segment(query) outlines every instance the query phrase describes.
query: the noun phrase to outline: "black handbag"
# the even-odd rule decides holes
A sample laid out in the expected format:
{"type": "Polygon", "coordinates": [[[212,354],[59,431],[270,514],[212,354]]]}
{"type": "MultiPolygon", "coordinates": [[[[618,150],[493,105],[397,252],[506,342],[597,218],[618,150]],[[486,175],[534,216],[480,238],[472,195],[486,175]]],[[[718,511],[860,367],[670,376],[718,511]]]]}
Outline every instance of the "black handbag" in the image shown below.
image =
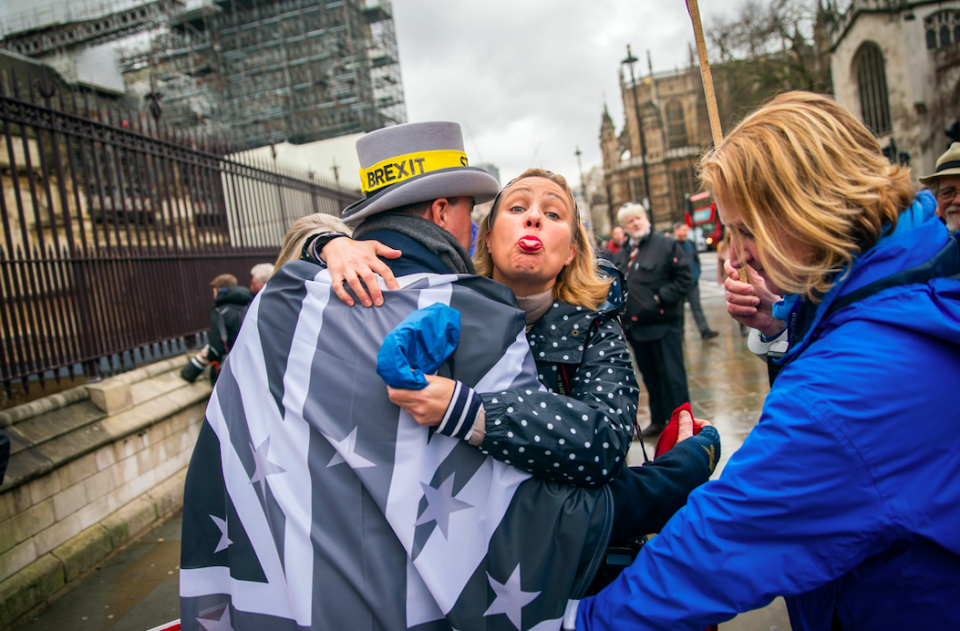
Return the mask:
{"type": "Polygon", "coordinates": [[[594,596],[616,579],[624,569],[632,564],[642,548],[648,541],[646,535],[638,538],[615,543],[610,545],[605,551],[604,558],[591,584],[587,590],[585,596],[594,596]]]}

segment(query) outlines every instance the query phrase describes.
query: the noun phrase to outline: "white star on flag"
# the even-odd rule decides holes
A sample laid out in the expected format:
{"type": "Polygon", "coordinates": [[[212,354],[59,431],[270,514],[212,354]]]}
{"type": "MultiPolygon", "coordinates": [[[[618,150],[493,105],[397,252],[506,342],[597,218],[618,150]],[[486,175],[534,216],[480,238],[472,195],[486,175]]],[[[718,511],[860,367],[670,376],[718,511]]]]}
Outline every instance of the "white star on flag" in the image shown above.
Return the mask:
{"type": "Polygon", "coordinates": [[[207,631],[233,631],[230,620],[230,608],[228,603],[224,609],[221,618],[218,620],[213,620],[198,618],[196,619],[202,627],[207,631]]]}
{"type": "Polygon", "coordinates": [[[453,497],[453,489],[455,474],[451,474],[448,478],[443,481],[439,488],[434,488],[428,484],[420,482],[422,489],[429,504],[415,523],[415,527],[435,520],[444,538],[447,539],[449,518],[452,513],[475,507],[473,505],[453,497]]]}
{"type": "Polygon", "coordinates": [[[373,467],[377,465],[355,453],[358,427],[354,427],[352,431],[341,441],[335,441],[327,437],[337,450],[337,452],[328,464],[327,468],[346,462],[351,468],[355,469],[373,467]]]}
{"type": "Polygon", "coordinates": [[[251,444],[250,446],[253,451],[256,465],[255,471],[253,476],[250,480],[251,485],[257,482],[260,482],[262,494],[265,496],[265,489],[266,477],[273,474],[281,473],[285,473],[285,469],[268,461],[269,443],[270,439],[269,436],[256,448],[251,444]]]}
{"type": "Polygon", "coordinates": [[[520,566],[519,563],[505,584],[501,584],[487,573],[489,583],[497,597],[484,614],[485,617],[504,613],[517,629],[521,629],[521,609],[535,599],[542,592],[523,592],[521,588],[520,566]]]}
{"type": "Polygon", "coordinates": [[[213,515],[209,515],[221,532],[221,538],[218,543],[214,553],[218,553],[226,548],[233,543],[227,536],[227,522],[213,515]]]}

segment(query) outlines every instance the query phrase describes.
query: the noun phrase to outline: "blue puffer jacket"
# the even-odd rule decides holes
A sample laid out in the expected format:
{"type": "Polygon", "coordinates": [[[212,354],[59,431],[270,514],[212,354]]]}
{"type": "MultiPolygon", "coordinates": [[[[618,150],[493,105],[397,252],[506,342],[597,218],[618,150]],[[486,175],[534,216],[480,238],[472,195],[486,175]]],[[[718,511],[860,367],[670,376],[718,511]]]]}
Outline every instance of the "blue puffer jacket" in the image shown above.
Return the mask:
{"type": "Polygon", "coordinates": [[[576,629],[699,629],[767,604],[779,594],[786,597],[794,631],[831,629],[836,622],[845,630],[960,629],[960,421],[955,398],[960,382],[960,282],[946,278],[885,290],[821,319],[833,300],[873,281],[926,262],[947,244],[950,236],[933,214],[933,197],[924,192],[902,216],[895,231],[854,261],[849,277],[833,288],[816,310],[809,331],[821,330],[814,342],[810,333],[790,348],[785,365],[766,400],[761,419],[719,478],[698,489],[631,567],[598,596],[580,602],[576,629]]]}

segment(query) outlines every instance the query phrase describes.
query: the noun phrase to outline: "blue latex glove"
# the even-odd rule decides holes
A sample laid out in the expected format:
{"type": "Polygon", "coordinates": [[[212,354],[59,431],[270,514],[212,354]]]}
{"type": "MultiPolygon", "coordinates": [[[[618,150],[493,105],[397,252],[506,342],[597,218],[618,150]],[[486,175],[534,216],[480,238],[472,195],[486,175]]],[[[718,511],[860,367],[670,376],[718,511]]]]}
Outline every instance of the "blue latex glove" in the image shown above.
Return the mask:
{"type": "Polygon", "coordinates": [[[456,348],[459,341],[461,318],[458,311],[446,305],[436,303],[411,313],[386,336],[378,354],[377,372],[389,387],[421,390],[429,384],[424,375],[434,373],[456,348]]]}

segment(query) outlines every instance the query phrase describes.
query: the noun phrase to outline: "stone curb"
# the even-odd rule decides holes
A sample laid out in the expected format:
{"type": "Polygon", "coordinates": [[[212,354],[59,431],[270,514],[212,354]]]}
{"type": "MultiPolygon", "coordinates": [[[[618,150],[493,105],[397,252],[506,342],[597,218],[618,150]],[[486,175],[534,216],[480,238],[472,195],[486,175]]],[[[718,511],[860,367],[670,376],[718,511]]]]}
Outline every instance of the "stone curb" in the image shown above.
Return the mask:
{"type": "Polygon", "coordinates": [[[183,505],[183,490],[187,469],[184,468],[143,495],[125,505],[0,583],[0,628],[9,628],[11,624],[54,595],[72,581],[76,580],[111,554],[143,533],[183,505]]]}
{"type": "MultiPolygon", "coordinates": [[[[91,398],[87,386],[80,386],[8,409],[0,413],[0,429],[11,426],[21,421],[52,411],[66,407],[74,403],[91,398]]],[[[159,374],[183,367],[185,358],[194,355],[197,351],[192,351],[150,364],[134,370],[111,377],[102,381],[97,385],[114,383],[130,385],[150,378],[159,374]]]]}

